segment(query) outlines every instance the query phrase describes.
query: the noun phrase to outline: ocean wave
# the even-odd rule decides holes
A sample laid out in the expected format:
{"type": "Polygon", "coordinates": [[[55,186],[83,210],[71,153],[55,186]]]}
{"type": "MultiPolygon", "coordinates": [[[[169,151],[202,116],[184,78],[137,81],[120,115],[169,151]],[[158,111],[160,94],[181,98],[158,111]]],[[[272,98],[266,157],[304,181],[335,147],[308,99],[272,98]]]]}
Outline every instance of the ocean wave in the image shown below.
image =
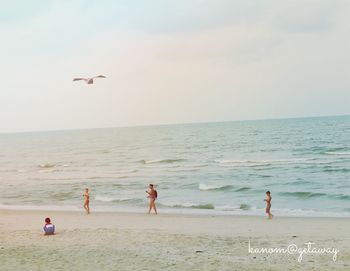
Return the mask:
{"type": "Polygon", "coordinates": [[[331,164],[337,162],[336,160],[315,160],[311,161],[305,161],[305,164],[320,165],[326,165],[331,164]]]}
{"type": "Polygon", "coordinates": [[[325,168],[327,169],[323,169],[322,172],[344,172],[344,173],[346,172],[350,172],[350,168],[325,168]]]}
{"type": "Polygon", "coordinates": [[[272,163],[266,161],[262,161],[244,160],[216,160],[215,162],[225,166],[240,167],[249,167],[264,166],[268,166],[272,163]]]}
{"type": "Polygon", "coordinates": [[[199,183],[198,189],[203,191],[218,190],[223,191],[230,190],[234,187],[231,185],[209,185],[201,183],[200,185],[199,183]]]}
{"type": "Polygon", "coordinates": [[[206,209],[210,210],[215,209],[215,207],[214,205],[210,203],[204,204],[195,204],[189,203],[186,203],[182,204],[176,204],[171,206],[171,207],[176,208],[184,208],[201,209],[206,209]]]}
{"type": "MultiPolygon", "coordinates": [[[[65,168],[72,166],[69,164],[58,164],[48,163],[44,163],[46,164],[41,164],[37,166],[39,169],[39,171],[44,171],[48,170],[46,171],[53,170],[58,171],[58,168],[62,167],[65,168]]],[[[75,171],[77,170],[71,169],[68,171],[75,171]]],[[[66,170],[67,172],[67,169],[66,170]]]]}
{"type": "Polygon", "coordinates": [[[129,197],[122,198],[118,198],[110,196],[100,195],[96,195],[95,198],[96,201],[105,202],[122,203],[122,202],[126,203],[138,203],[142,202],[142,199],[136,198],[127,198],[129,197]]]}
{"type": "Polygon", "coordinates": [[[242,192],[250,190],[252,188],[243,186],[244,187],[237,187],[233,185],[210,185],[202,183],[201,183],[198,185],[198,189],[202,191],[227,191],[242,192]]]}
{"type": "Polygon", "coordinates": [[[238,205],[222,205],[216,206],[216,210],[225,212],[240,211],[246,211],[256,209],[256,207],[253,207],[246,203],[242,203],[238,205]]]}
{"type": "Polygon", "coordinates": [[[100,179],[105,179],[105,177],[99,176],[93,176],[91,177],[86,177],[86,179],[90,180],[94,180],[97,179],[95,180],[100,179]]]}
{"type": "Polygon", "coordinates": [[[195,164],[193,165],[189,165],[192,167],[196,168],[205,167],[209,165],[207,164],[195,164]]]}
{"type": "Polygon", "coordinates": [[[75,194],[75,192],[57,192],[59,193],[54,193],[51,195],[50,196],[54,199],[58,201],[64,201],[68,199],[74,198],[75,194]]]}
{"type": "Polygon", "coordinates": [[[136,169],[127,169],[125,170],[118,170],[114,173],[119,174],[134,173],[139,171],[136,169]]]}
{"type": "Polygon", "coordinates": [[[140,160],[139,162],[143,164],[155,164],[164,163],[168,164],[173,163],[186,161],[186,159],[160,159],[156,160],[140,160]]]}
{"type": "Polygon", "coordinates": [[[244,210],[250,210],[251,208],[252,207],[248,204],[240,204],[240,205],[239,209],[244,210]]]}
{"type": "Polygon", "coordinates": [[[240,167],[258,167],[274,165],[296,164],[302,163],[310,161],[315,160],[314,158],[294,158],[290,159],[277,159],[257,160],[216,160],[214,161],[225,166],[240,167]]]}
{"type": "Polygon", "coordinates": [[[123,175],[121,175],[119,176],[114,177],[117,179],[125,179],[130,177],[131,176],[123,175]]]}
{"type": "Polygon", "coordinates": [[[235,192],[241,192],[251,190],[251,188],[249,187],[242,187],[237,189],[236,188],[235,192]]]}
{"type": "Polygon", "coordinates": [[[297,181],[293,181],[282,183],[281,184],[286,186],[293,185],[300,185],[311,184],[312,182],[304,180],[295,180],[297,181]]]}
{"type": "Polygon", "coordinates": [[[169,169],[166,171],[171,172],[193,172],[201,170],[197,168],[180,168],[178,169],[169,169]]]}
{"type": "Polygon", "coordinates": [[[271,175],[267,175],[261,174],[252,173],[248,175],[251,176],[263,178],[271,178],[272,176],[271,175]]]}
{"type": "Polygon", "coordinates": [[[322,146],[313,146],[313,147],[297,149],[298,152],[301,152],[305,154],[332,154],[340,152],[348,152],[349,150],[348,148],[344,147],[334,147],[334,148],[322,146]]]}
{"type": "Polygon", "coordinates": [[[344,200],[350,200],[350,195],[348,194],[332,194],[334,195],[329,195],[330,198],[344,200]]]}
{"type": "Polygon", "coordinates": [[[328,151],[324,153],[330,155],[343,156],[350,156],[350,152],[340,152],[332,151],[328,151]]]}
{"type": "Polygon", "coordinates": [[[279,194],[286,196],[290,196],[295,197],[301,199],[305,199],[317,197],[323,197],[328,195],[325,193],[319,193],[299,191],[300,192],[283,192],[279,194]]]}

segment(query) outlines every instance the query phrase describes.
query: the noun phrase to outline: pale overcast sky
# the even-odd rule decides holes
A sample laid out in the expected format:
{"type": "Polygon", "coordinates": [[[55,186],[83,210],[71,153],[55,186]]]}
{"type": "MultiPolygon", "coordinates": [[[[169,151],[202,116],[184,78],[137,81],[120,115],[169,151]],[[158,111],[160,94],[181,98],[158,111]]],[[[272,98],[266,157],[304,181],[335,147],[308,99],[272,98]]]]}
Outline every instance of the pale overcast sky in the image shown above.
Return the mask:
{"type": "Polygon", "coordinates": [[[329,115],[350,114],[350,57],[349,53],[350,21],[350,0],[266,0],[204,0],[114,1],[110,0],[92,1],[84,0],[58,1],[8,1],[0,0],[0,60],[1,85],[0,90],[0,132],[88,128],[173,123],[329,115]],[[104,73],[108,78],[97,80],[93,86],[71,81],[74,76],[91,76],[104,73]]]}

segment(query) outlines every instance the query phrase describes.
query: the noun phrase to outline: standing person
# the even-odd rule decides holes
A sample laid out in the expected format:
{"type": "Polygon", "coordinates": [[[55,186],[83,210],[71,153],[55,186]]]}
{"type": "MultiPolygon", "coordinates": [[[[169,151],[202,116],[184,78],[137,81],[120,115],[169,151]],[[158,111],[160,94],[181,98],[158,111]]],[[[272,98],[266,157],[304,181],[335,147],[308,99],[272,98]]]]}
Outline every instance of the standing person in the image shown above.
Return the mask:
{"type": "Polygon", "coordinates": [[[149,211],[148,213],[150,214],[152,209],[153,208],[155,212],[156,215],[157,213],[157,212],[155,204],[155,200],[156,200],[158,195],[157,194],[157,190],[154,189],[154,185],[153,184],[149,184],[149,188],[146,192],[148,195],[149,200],[150,198],[149,211]]]}
{"type": "Polygon", "coordinates": [[[266,202],[266,212],[268,216],[268,219],[272,219],[273,217],[273,216],[270,210],[271,208],[271,201],[272,199],[270,191],[267,191],[266,194],[266,199],[263,200],[266,202]]]}
{"type": "Polygon", "coordinates": [[[51,223],[51,220],[48,216],[45,220],[45,224],[43,228],[43,229],[45,233],[43,234],[48,235],[53,235],[55,232],[55,225],[51,223]]]}
{"type": "Polygon", "coordinates": [[[86,187],[85,192],[83,195],[84,199],[84,204],[83,206],[86,211],[87,214],[90,214],[89,200],[90,196],[89,193],[89,189],[87,188],[86,187]]]}

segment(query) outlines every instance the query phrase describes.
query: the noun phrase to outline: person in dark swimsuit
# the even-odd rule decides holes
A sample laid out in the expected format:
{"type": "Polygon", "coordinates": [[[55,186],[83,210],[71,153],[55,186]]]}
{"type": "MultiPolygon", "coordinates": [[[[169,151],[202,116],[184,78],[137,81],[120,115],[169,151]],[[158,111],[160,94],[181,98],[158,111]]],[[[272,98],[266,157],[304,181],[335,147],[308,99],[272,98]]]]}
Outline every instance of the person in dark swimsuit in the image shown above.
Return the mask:
{"type": "Polygon", "coordinates": [[[83,206],[86,211],[86,214],[90,214],[89,199],[90,199],[89,190],[87,187],[85,190],[85,193],[83,194],[84,200],[84,204],[83,206]]]}
{"type": "Polygon", "coordinates": [[[157,214],[157,210],[155,205],[155,201],[157,198],[157,192],[154,188],[154,185],[153,184],[149,184],[149,188],[146,192],[148,195],[149,200],[150,198],[149,211],[148,213],[150,214],[152,209],[154,209],[155,213],[156,214],[157,214]]]}
{"type": "Polygon", "coordinates": [[[270,211],[271,207],[271,201],[272,199],[270,191],[267,191],[266,194],[266,199],[263,200],[266,202],[266,212],[268,216],[268,219],[272,219],[273,217],[273,216],[270,211]]]}

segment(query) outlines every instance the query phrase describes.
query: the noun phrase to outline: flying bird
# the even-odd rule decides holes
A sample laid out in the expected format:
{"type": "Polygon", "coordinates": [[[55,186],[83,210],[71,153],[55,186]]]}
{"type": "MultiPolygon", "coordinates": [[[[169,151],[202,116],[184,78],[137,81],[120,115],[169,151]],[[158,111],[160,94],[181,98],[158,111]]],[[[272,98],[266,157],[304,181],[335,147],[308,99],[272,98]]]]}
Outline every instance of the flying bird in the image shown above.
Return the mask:
{"type": "Polygon", "coordinates": [[[93,80],[96,78],[106,78],[106,77],[102,75],[97,75],[99,76],[95,76],[90,78],[74,78],[73,81],[78,81],[82,80],[86,82],[88,84],[93,84],[93,80]]]}

